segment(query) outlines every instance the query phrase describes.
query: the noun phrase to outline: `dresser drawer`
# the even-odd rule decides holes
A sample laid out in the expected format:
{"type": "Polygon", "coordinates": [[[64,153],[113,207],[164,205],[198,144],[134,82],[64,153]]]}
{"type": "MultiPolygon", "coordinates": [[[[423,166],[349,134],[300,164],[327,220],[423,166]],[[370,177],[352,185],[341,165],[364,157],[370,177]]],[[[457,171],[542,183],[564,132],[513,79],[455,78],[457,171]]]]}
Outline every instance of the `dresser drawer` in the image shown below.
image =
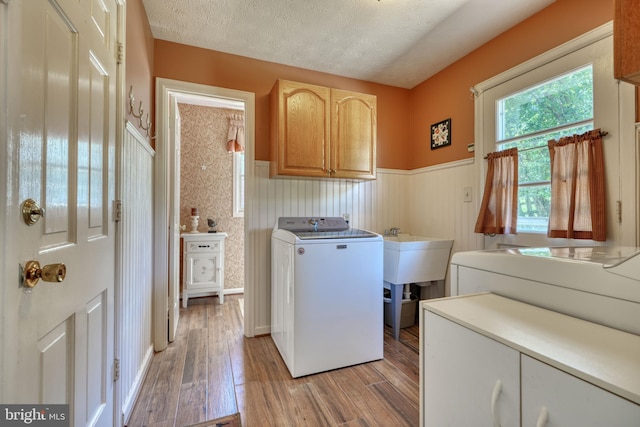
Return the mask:
{"type": "Polygon", "coordinates": [[[186,242],[185,247],[185,251],[188,253],[215,252],[220,251],[220,241],[203,241],[201,242],[186,242]]]}

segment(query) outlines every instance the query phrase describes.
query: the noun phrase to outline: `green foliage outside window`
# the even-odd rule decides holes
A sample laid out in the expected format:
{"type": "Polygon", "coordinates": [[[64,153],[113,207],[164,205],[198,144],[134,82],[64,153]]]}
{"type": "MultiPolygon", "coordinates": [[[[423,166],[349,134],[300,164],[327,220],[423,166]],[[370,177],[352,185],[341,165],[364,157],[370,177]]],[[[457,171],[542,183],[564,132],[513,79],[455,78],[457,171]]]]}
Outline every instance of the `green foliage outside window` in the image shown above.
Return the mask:
{"type": "Polygon", "coordinates": [[[565,136],[582,133],[593,128],[593,76],[592,65],[584,67],[498,100],[498,115],[497,138],[499,150],[518,147],[519,153],[518,232],[546,232],[550,205],[550,162],[547,141],[565,136]]]}

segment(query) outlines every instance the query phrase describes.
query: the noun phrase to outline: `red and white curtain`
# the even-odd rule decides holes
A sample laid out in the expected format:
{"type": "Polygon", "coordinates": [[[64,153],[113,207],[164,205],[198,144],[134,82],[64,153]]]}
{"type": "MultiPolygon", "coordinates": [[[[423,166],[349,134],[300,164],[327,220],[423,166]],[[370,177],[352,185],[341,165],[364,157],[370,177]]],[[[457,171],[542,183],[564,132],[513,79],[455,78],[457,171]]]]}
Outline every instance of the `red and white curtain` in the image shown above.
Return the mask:
{"type": "Polygon", "coordinates": [[[482,203],[475,227],[475,232],[492,235],[497,234],[517,234],[517,206],[518,184],[518,151],[516,147],[508,150],[487,154],[488,166],[482,203]]]}
{"type": "Polygon", "coordinates": [[[583,134],[562,138],[558,141],[554,140],[548,141],[551,164],[551,208],[549,222],[548,236],[553,237],[579,239],[591,239],[597,241],[606,241],[605,180],[602,138],[600,128],[583,134]]]}
{"type": "Polygon", "coordinates": [[[245,132],[244,115],[240,114],[234,114],[229,117],[229,128],[227,140],[227,152],[243,152],[245,144],[245,132]]]}

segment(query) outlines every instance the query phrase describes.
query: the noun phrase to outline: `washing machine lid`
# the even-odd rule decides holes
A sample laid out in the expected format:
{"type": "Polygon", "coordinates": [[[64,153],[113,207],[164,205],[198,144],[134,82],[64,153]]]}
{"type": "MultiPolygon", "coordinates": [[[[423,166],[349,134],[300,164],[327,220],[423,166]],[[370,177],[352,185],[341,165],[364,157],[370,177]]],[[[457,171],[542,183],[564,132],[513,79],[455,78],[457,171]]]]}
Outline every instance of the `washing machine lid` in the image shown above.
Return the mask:
{"type": "Polygon", "coordinates": [[[334,239],[357,238],[364,238],[377,237],[377,234],[368,231],[355,228],[350,228],[346,220],[341,217],[279,217],[277,228],[291,232],[301,240],[334,239]]]}

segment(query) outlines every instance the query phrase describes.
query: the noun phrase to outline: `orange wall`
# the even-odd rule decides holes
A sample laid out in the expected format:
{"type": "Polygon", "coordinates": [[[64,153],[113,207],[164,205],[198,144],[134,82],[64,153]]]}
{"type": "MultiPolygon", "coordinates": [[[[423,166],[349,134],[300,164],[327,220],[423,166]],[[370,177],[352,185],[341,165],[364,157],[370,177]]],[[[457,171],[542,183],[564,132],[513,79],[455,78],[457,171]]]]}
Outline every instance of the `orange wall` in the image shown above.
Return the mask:
{"type": "Polygon", "coordinates": [[[155,39],[154,58],[154,76],[256,93],[256,146],[255,155],[257,160],[269,160],[269,94],[273,85],[278,78],[314,84],[376,95],[378,111],[377,148],[377,166],[383,168],[406,169],[410,163],[410,153],[397,147],[406,146],[409,134],[409,90],[307,70],[303,69],[174,43],[155,39]]]}
{"type": "MultiPolygon", "coordinates": [[[[149,118],[153,123],[154,117],[154,106],[153,101],[154,87],[152,66],[154,54],[153,49],[154,41],[142,0],[128,0],[126,6],[127,19],[126,24],[126,87],[127,93],[126,105],[127,111],[126,118],[138,126],[139,120],[128,114],[129,102],[128,98],[130,86],[134,87],[135,109],[136,113],[141,101],[145,112],[143,118],[149,113],[149,118]]],[[[149,131],[151,135],[155,134],[153,128],[149,131]]],[[[145,131],[141,129],[142,134],[146,135],[145,131]]]]}
{"type": "MultiPolygon", "coordinates": [[[[469,158],[474,154],[467,151],[467,145],[474,142],[474,104],[469,88],[613,19],[613,0],[557,0],[553,4],[490,41],[453,64],[410,90],[342,77],[159,40],[155,40],[154,47],[149,51],[147,36],[138,38],[145,43],[144,52],[152,52],[154,76],[252,92],[256,93],[256,160],[269,160],[269,93],[274,82],[279,78],[374,94],[378,99],[378,141],[377,166],[382,168],[413,169],[469,158]],[[430,150],[429,125],[448,118],[452,119],[452,146],[430,150]]],[[[144,61],[141,66],[136,65],[132,73],[145,74],[149,68],[144,61]]],[[[127,54],[127,77],[129,85],[132,51],[127,54]]],[[[136,85],[136,98],[143,99],[146,108],[147,103],[142,87],[139,95],[136,85]]],[[[637,96],[637,114],[640,121],[640,100],[637,96]]],[[[141,0],[127,3],[128,13],[131,3],[139,4],[141,0]]]]}
{"type": "Polygon", "coordinates": [[[474,102],[471,98],[470,87],[511,68],[548,50],[560,45],[613,19],[613,0],[557,0],[556,2],[492,40],[411,90],[411,118],[409,144],[414,155],[410,157],[409,169],[413,169],[472,157],[473,153],[467,152],[467,145],[474,142],[474,102]],[[452,145],[430,151],[429,126],[447,118],[451,118],[452,145]]]}

